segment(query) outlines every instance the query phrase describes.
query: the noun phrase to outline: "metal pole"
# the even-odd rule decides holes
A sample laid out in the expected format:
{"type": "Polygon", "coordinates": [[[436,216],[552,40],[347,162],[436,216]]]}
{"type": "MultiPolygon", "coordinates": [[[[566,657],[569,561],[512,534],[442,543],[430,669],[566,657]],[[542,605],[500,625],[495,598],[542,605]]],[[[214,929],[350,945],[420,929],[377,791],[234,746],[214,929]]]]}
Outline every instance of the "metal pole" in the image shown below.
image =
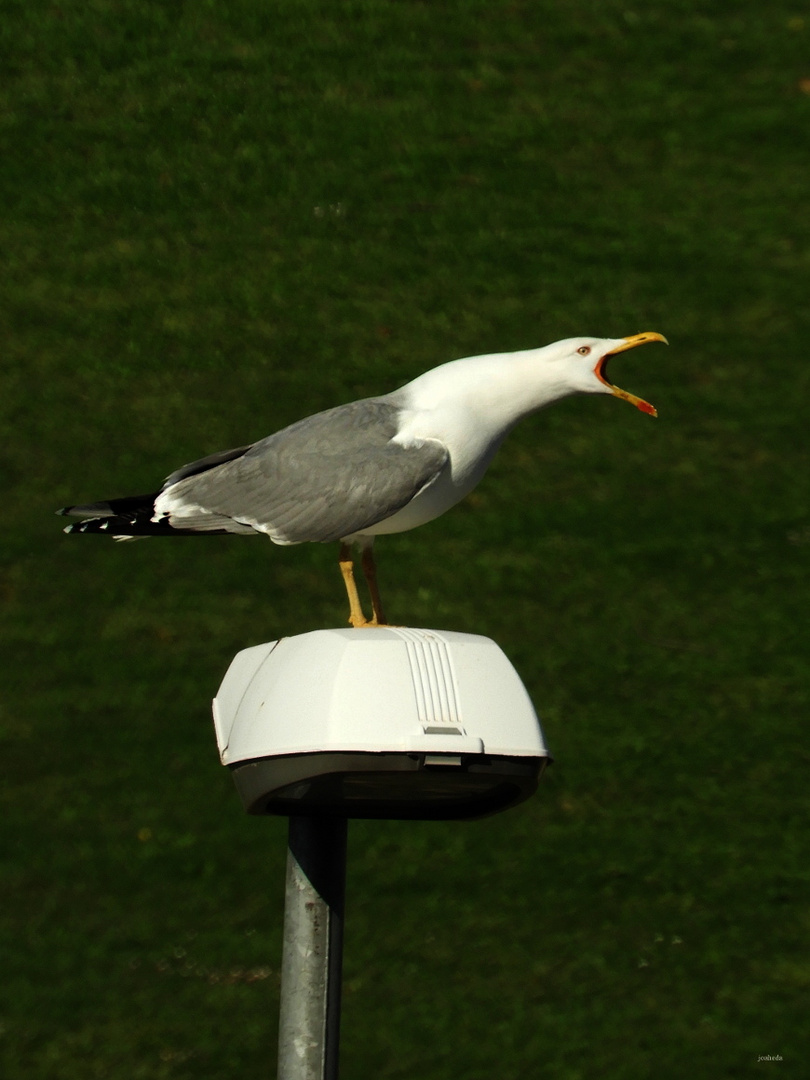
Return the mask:
{"type": "Polygon", "coordinates": [[[347,833],[346,818],[293,817],[289,818],[289,840],[285,899],[277,1080],[337,1080],[339,1040],[347,833]]]}

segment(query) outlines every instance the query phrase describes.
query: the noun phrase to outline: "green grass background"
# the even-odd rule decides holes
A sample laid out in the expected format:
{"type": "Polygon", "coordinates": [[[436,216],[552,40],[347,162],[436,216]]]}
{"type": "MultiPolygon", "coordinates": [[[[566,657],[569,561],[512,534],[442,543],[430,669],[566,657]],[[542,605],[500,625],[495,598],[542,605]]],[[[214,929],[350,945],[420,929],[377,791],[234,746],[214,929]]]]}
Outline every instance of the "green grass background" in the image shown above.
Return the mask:
{"type": "Polygon", "coordinates": [[[575,334],[666,333],[672,346],[638,349],[615,362],[614,379],[659,406],[658,422],[606,398],[574,398],[520,426],[473,497],[437,523],[378,545],[382,588],[395,621],[490,634],[515,662],[539,709],[556,761],[533,801],[499,817],[468,824],[357,822],[350,827],[342,1076],[468,1080],[804,1077],[809,1067],[810,922],[807,577],[810,531],[808,451],[810,12],[786,0],[509,0],[1,0],[0,17],[2,640],[2,794],[0,1070],[7,1080],[273,1076],[286,822],[247,818],[216,755],[208,703],[237,649],[346,619],[333,546],[276,549],[259,539],[220,538],[124,545],[63,535],[52,510],[65,503],[146,491],[181,462],[256,438],[317,409],[396,386],[454,356],[530,347],[575,334]]]}

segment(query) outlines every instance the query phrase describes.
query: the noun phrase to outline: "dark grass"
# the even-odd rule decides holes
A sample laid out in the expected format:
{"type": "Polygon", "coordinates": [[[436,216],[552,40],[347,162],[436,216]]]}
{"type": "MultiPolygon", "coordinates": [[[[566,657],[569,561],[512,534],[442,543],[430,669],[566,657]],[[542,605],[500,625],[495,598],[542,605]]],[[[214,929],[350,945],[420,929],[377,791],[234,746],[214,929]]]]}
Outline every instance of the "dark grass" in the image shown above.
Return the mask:
{"type": "Polygon", "coordinates": [[[807,126],[810,119],[810,20],[791,4],[625,3],[323,2],[4,2],[0,22],[0,245],[3,255],[1,438],[3,661],[2,989],[0,993],[0,1061],[8,1080],[273,1076],[285,823],[245,818],[216,755],[207,704],[235,650],[345,619],[332,548],[272,549],[260,540],[218,539],[123,545],[62,535],[50,511],[65,503],[146,491],[182,461],[251,440],[320,407],[391,388],[452,356],[538,345],[573,333],[665,332],[673,346],[628,353],[612,371],[616,381],[659,405],[657,423],[607,399],[573,399],[518,428],[473,498],[437,523],[379,546],[385,598],[397,621],[491,634],[514,660],[541,712],[556,761],[535,800],[501,817],[467,825],[358,823],[351,826],[343,1071],[350,1078],[701,1078],[805,1075],[810,1039],[805,996],[810,982],[807,796],[808,328],[807,126]]]}

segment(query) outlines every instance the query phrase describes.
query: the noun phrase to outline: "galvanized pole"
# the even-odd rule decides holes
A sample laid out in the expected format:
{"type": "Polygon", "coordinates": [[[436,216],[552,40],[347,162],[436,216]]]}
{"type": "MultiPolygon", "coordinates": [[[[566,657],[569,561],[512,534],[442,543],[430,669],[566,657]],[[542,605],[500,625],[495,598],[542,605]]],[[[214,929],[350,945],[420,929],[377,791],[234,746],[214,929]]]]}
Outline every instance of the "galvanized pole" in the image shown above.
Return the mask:
{"type": "Polygon", "coordinates": [[[347,832],[346,818],[293,817],[289,818],[289,843],[286,881],[277,1080],[337,1080],[339,1040],[347,832]]]}

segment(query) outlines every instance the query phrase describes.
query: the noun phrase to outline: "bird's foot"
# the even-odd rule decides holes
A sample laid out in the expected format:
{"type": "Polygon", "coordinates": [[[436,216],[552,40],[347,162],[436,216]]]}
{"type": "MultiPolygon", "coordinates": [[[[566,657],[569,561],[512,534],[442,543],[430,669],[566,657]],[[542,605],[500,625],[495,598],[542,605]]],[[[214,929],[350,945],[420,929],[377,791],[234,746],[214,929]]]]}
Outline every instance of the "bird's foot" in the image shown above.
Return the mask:
{"type": "Polygon", "coordinates": [[[386,627],[390,625],[387,621],[378,619],[376,615],[371,619],[367,619],[364,615],[356,616],[350,614],[348,621],[352,627],[357,628],[380,627],[386,627]]]}
{"type": "Polygon", "coordinates": [[[339,564],[349,600],[350,612],[348,622],[354,628],[376,627],[389,625],[384,615],[377,585],[373,556],[370,548],[364,550],[362,560],[363,567],[370,590],[373,614],[371,620],[367,619],[361,605],[354,577],[354,568],[349,545],[344,543],[340,547],[339,564]]]}

